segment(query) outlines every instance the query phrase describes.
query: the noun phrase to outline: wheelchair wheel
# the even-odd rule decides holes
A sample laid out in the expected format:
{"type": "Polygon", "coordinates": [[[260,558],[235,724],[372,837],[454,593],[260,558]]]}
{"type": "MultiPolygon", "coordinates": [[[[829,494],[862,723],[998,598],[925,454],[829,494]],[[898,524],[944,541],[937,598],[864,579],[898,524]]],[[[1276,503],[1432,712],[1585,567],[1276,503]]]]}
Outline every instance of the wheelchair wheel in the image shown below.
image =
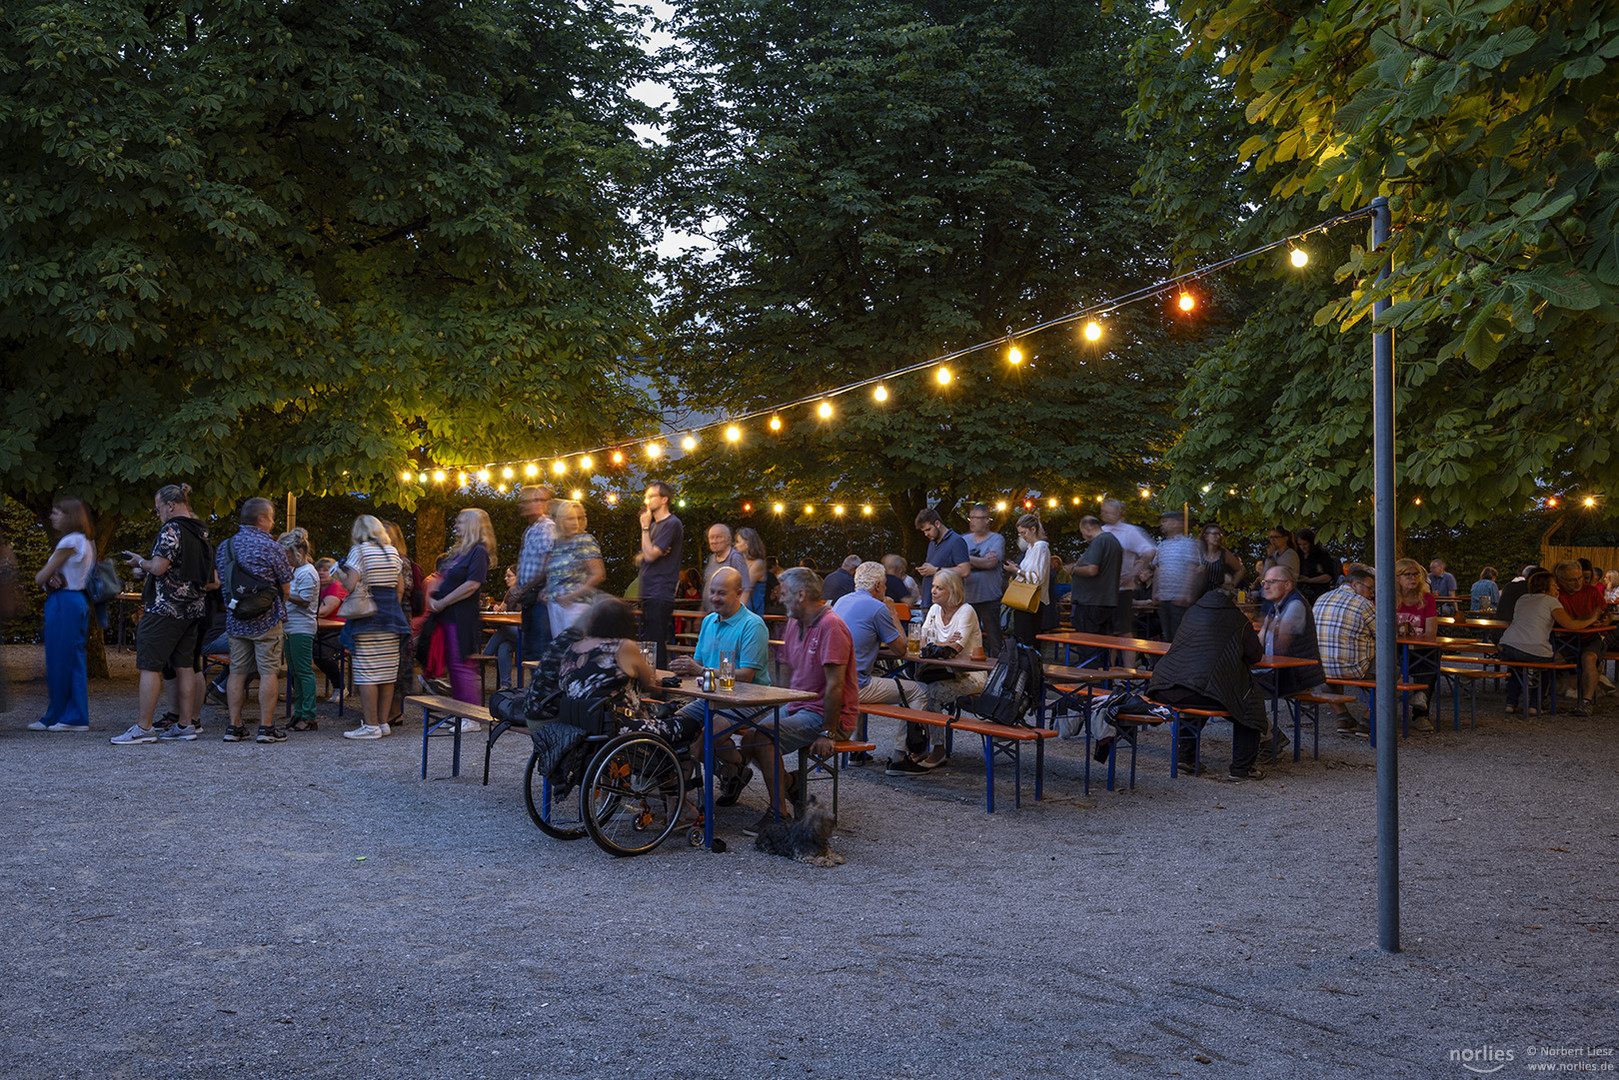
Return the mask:
{"type": "Polygon", "coordinates": [[[681,766],[673,749],[661,739],[651,735],[632,733],[610,740],[592,760],[585,773],[581,802],[584,825],[600,848],[616,856],[638,855],[655,849],[675,828],[683,803],[685,787],[681,766]]]}
{"type": "Polygon", "coordinates": [[[561,840],[576,840],[586,835],[586,828],[582,819],[580,792],[574,789],[562,794],[547,776],[536,776],[539,757],[538,753],[533,753],[529,759],[524,782],[524,792],[529,814],[538,828],[551,837],[561,840]]]}

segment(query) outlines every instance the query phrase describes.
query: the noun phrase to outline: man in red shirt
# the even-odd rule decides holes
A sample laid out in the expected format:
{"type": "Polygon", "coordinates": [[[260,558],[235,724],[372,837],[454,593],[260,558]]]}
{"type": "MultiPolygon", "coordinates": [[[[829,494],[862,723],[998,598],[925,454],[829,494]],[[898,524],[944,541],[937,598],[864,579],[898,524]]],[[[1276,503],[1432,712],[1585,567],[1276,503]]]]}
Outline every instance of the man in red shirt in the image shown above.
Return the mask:
{"type": "MultiPolygon", "coordinates": [[[[1565,610],[1573,617],[1582,619],[1603,614],[1605,607],[1605,594],[1601,587],[1585,582],[1583,569],[1578,561],[1571,560],[1558,563],[1554,571],[1559,590],[1559,598],[1565,610]]],[[[1605,635],[1599,632],[1579,635],[1578,703],[1573,715],[1586,716],[1591,715],[1598,674],[1604,653],[1605,635]]],[[[1605,625],[1606,619],[1599,619],[1597,626],[1605,625]]]]}
{"type": "MultiPolygon", "coordinates": [[[[821,579],[809,568],[795,567],[780,574],[780,594],[787,616],[781,660],[790,668],[789,688],[817,693],[820,698],[789,704],[782,709],[779,724],[779,743],[774,749],[766,739],[761,747],[743,739],[743,751],[775,751],[778,761],[761,760],[760,765],[773,805],[784,815],[791,816],[786,791],[775,790],[774,782],[780,757],[811,745],[816,754],[830,754],[834,740],[849,738],[857,727],[859,693],[852,634],[845,623],[822,600],[821,579]]],[[[754,835],[774,819],[768,811],[751,830],[754,835]]],[[[758,727],[769,728],[763,718],[758,727]]]]}

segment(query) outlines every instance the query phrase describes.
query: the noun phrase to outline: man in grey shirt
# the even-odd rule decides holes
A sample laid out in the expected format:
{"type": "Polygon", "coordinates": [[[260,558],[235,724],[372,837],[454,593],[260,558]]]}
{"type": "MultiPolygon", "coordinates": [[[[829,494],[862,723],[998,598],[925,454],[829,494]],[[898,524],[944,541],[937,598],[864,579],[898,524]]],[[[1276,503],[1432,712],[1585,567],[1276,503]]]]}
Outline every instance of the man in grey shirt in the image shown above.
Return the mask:
{"type": "MultiPolygon", "coordinates": [[[[1071,620],[1077,633],[1108,634],[1111,630],[1115,607],[1119,599],[1117,584],[1123,555],[1121,543],[1111,534],[1103,531],[1103,523],[1095,516],[1084,516],[1079,523],[1080,533],[1087,542],[1086,551],[1078,561],[1065,567],[1071,575],[1071,620]]],[[[1088,659],[1081,666],[1089,665],[1088,659]]]]}
{"type": "Polygon", "coordinates": [[[735,549],[733,533],[729,526],[722,523],[710,525],[707,535],[707,540],[711,554],[702,569],[702,611],[706,613],[716,610],[709,593],[709,583],[715,572],[724,567],[730,567],[738,571],[741,581],[746,582],[750,579],[745,558],[735,549]]]}
{"type": "MultiPolygon", "coordinates": [[[[970,530],[964,538],[967,544],[971,571],[964,583],[967,602],[977,613],[986,655],[991,658],[998,656],[1003,638],[1001,624],[1002,566],[1005,556],[1005,538],[994,530],[990,508],[984,502],[971,506],[968,515],[970,530]]],[[[930,596],[923,605],[924,611],[931,602],[930,596]]]]}

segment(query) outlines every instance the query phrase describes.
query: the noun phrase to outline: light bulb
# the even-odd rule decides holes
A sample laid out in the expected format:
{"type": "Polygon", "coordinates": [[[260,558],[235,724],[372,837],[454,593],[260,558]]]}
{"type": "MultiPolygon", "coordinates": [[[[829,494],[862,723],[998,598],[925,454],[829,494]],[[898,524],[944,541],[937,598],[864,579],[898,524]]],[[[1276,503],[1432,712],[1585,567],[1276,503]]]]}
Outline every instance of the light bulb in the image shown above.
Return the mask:
{"type": "Polygon", "coordinates": [[[611,492],[607,495],[606,500],[609,506],[615,506],[619,500],[619,495],[615,492],[611,492]]]}
{"type": "Polygon", "coordinates": [[[844,506],[840,504],[834,506],[834,514],[840,516],[844,514],[845,510],[844,506]]]}
{"type": "Polygon", "coordinates": [[[436,470],[433,474],[433,480],[436,482],[444,482],[446,475],[443,470],[436,470]]]}
{"type": "Polygon", "coordinates": [[[418,474],[418,482],[425,483],[428,481],[428,474],[425,472],[418,474]]]}
{"type": "Polygon", "coordinates": [[[565,474],[566,470],[566,466],[565,462],[559,459],[553,463],[552,468],[553,473],[559,476],[565,474]]]}
{"type": "Polygon", "coordinates": [[[1048,501],[1048,508],[1055,509],[1058,505],[1058,500],[1055,498],[1050,498],[1048,501]]]}
{"type": "Polygon", "coordinates": [[[401,482],[409,483],[412,478],[413,474],[408,471],[403,471],[400,475],[401,482]]]}
{"type": "Polygon", "coordinates": [[[868,516],[873,513],[873,507],[869,505],[864,505],[862,508],[862,514],[868,516]]]}
{"type": "Polygon", "coordinates": [[[1586,496],[1583,501],[1583,505],[1587,508],[1592,508],[1595,506],[1596,502],[1595,498],[1591,496],[1586,496]]]}
{"type": "Polygon", "coordinates": [[[875,389],[873,395],[876,402],[881,403],[886,401],[889,395],[885,385],[879,384],[875,389]]]}
{"type": "Polygon", "coordinates": [[[538,465],[534,463],[529,463],[525,469],[525,475],[531,478],[537,476],[539,471],[538,465]]]}
{"type": "Polygon", "coordinates": [[[1083,333],[1086,340],[1091,342],[1095,342],[1099,340],[1102,333],[1102,329],[1099,323],[1094,320],[1086,322],[1083,333]]]}
{"type": "Polygon", "coordinates": [[[587,455],[581,458],[579,464],[582,470],[590,470],[593,466],[593,459],[587,455]]]}
{"type": "Polygon", "coordinates": [[[1196,301],[1192,294],[1183,290],[1179,295],[1178,300],[1178,307],[1184,312],[1190,312],[1195,306],[1196,301]]]}
{"type": "Polygon", "coordinates": [[[464,472],[458,473],[458,484],[463,487],[467,485],[469,479],[467,474],[464,472]]]}
{"type": "Polygon", "coordinates": [[[1007,358],[1010,364],[1016,365],[1021,364],[1024,358],[1024,353],[1015,343],[1008,347],[1007,358]]]}
{"type": "Polygon", "coordinates": [[[751,502],[745,502],[742,508],[744,513],[751,513],[753,509],[751,502]]]}
{"type": "Polygon", "coordinates": [[[997,502],[996,507],[997,512],[1005,512],[1008,508],[1008,504],[1005,500],[997,502]]]}
{"type": "Polygon", "coordinates": [[[935,376],[936,380],[941,386],[949,384],[952,378],[952,372],[946,367],[942,366],[938,368],[935,376]]]}
{"type": "Polygon", "coordinates": [[[1301,248],[1293,248],[1290,254],[1290,259],[1293,266],[1297,268],[1301,268],[1307,265],[1309,258],[1308,252],[1301,248]]]}
{"type": "Polygon", "coordinates": [[[1082,500],[1080,496],[1074,496],[1072,499],[1072,503],[1077,506],[1081,504],[1082,500]]]}
{"type": "Polygon", "coordinates": [[[832,418],[833,412],[831,403],[827,401],[822,401],[818,408],[818,414],[823,420],[832,418]]]}
{"type": "Polygon", "coordinates": [[[785,508],[784,504],[778,502],[773,505],[773,512],[780,514],[784,512],[785,508]]]}
{"type": "Polygon", "coordinates": [[[782,428],[782,421],[778,415],[773,415],[769,421],[769,429],[775,432],[779,432],[782,428]]]}
{"type": "Polygon", "coordinates": [[[509,480],[514,477],[514,469],[508,466],[502,470],[502,478],[509,480]]]}
{"type": "Polygon", "coordinates": [[[650,459],[656,459],[660,454],[662,449],[658,443],[648,443],[645,449],[646,456],[650,459]]]}
{"type": "Polygon", "coordinates": [[[573,489],[570,494],[571,499],[576,502],[583,499],[583,492],[579,489],[573,489]]]}
{"type": "Polygon", "coordinates": [[[503,482],[497,485],[497,491],[500,493],[505,493],[507,490],[507,485],[503,482]]]}
{"type": "Polygon", "coordinates": [[[1555,497],[1547,498],[1546,505],[1550,508],[1556,508],[1560,501],[1555,497]]]}
{"type": "Polygon", "coordinates": [[[813,515],[814,511],[814,506],[811,504],[806,504],[803,512],[807,515],[813,515]]]}
{"type": "Polygon", "coordinates": [[[689,452],[695,450],[697,445],[697,441],[694,436],[687,434],[682,441],[682,449],[689,452]]]}
{"type": "Polygon", "coordinates": [[[611,455],[611,462],[615,465],[621,465],[625,459],[622,451],[615,450],[611,455]]]}
{"type": "Polygon", "coordinates": [[[734,425],[729,425],[725,431],[725,438],[732,443],[739,441],[741,434],[740,429],[734,425]]]}
{"type": "Polygon", "coordinates": [[[477,478],[480,482],[487,483],[490,477],[489,470],[483,469],[478,471],[477,478]]]}

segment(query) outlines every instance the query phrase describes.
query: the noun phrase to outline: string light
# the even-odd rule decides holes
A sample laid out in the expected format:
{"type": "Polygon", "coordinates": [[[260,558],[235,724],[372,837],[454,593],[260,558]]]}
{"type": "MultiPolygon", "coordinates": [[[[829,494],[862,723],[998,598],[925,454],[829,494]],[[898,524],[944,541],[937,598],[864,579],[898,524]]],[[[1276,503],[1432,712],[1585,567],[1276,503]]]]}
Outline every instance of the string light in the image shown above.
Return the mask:
{"type": "Polygon", "coordinates": [[[1152,496],[1149,488],[1142,488],[1140,491],[1140,495],[1142,499],[1148,499],[1152,496]]]}
{"type": "Polygon", "coordinates": [[[458,482],[459,486],[463,487],[467,486],[469,479],[468,474],[462,472],[458,474],[458,482]]]}
{"type": "Polygon", "coordinates": [[[741,436],[741,431],[736,425],[729,425],[725,430],[725,438],[730,442],[734,443],[740,440],[741,436]]]}
{"type": "Polygon", "coordinates": [[[873,395],[875,401],[879,403],[886,402],[889,396],[887,388],[884,384],[879,383],[874,390],[873,395]]]}
{"type": "Polygon", "coordinates": [[[1290,251],[1290,261],[1295,268],[1302,268],[1306,266],[1309,260],[1309,253],[1303,249],[1295,247],[1290,251]]]}
{"type": "Polygon", "coordinates": [[[1555,509],[1559,505],[1559,500],[1555,496],[1547,499],[1546,502],[1547,507],[1555,509]]]}
{"type": "Polygon", "coordinates": [[[446,473],[442,470],[436,470],[433,474],[433,481],[441,483],[446,479],[446,473]]]}
{"type": "Polygon", "coordinates": [[[742,509],[744,513],[751,513],[753,509],[753,506],[751,502],[744,502],[742,509]]]}
{"type": "Polygon", "coordinates": [[[1596,499],[1592,496],[1586,496],[1583,501],[1583,505],[1587,508],[1593,508],[1596,504],[1596,499]]]}
{"type": "Polygon", "coordinates": [[[555,475],[560,476],[566,474],[566,463],[559,459],[552,464],[552,470],[555,475]]]}
{"type": "Polygon", "coordinates": [[[773,512],[777,514],[782,514],[785,510],[784,504],[778,502],[773,505],[773,512]]]}
{"type": "Polygon", "coordinates": [[[1413,500],[1414,504],[1419,506],[1423,503],[1421,497],[1417,497],[1413,500]]]}
{"type": "Polygon", "coordinates": [[[1194,296],[1189,292],[1184,290],[1179,294],[1178,301],[1178,305],[1181,311],[1186,312],[1192,311],[1196,303],[1194,296]]]}
{"type": "Polygon", "coordinates": [[[833,414],[833,409],[830,402],[823,400],[819,405],[817,411],[821,419],[826,420],[831,418],[833,414]]]}
{"type": "Polygon", "coordinates": [[[483,483],[487,483],[490,477],[490,473],[488,469],[482,469],[476,474],[479,481],[483,483]]]}
{"type": "Polygon", "coordinates": [[[537,464],[531,462],[526,467],[525,472],[526,476],[532,478],[538,475],[539,469],[537,464]]]}
{"type": "Polygon", "coordinates": [[[1058,500],[1055,498],[1050,498],[1048,501],[1048,509],[1056,509],[1058,505],[1058,500]]]}
{"type": "Polygon", "coordinates": [[[697,446],[697,440],[693,435],[687,434],[682,441],[682,446],[683,450],[690,452],[695,450],[697,446]]]}
{"type": "Polygon", "coordinates": [[[509,466],[502,469],[502,477],[507,480],[514,478],[514,470],[509,466]]]}
{"type": "Polygon", "coordinates": [[[400,478],[402,482],[407,483],[411,481],[413,475],[410,471],[405,471],[400,474],[400,478]]]}
{"type": "Polygon", "coordinates": [[[845,508],[842,504],[834,505],[834,515],[841,516],[845,513],[845,508]]]}
{"type": "Polygon", "coordinates": [[[1020,347],[1014,343],[1009,346],[1007,353],[1007,358],[1009,363],[1015,366],[1021,364],[1024,358],[1024,354],[1020,347]]]}
{"type": "Polygon", "coordinates": [[[616,506],[619,500],[619,495],[615,492],[611,492],[605,497],[609,507],[616,506]]]}
{"type": "Polygon", "coordinates": [[[1073,505],[1077,506],[1081,504],[1082,500],[1080,496],[1073,496],[1072,501],[1073,505]]]}
{"type": "Polygon", "coordinates": [[[570,496],[573,501],[579,501],[583,499],[584,495],[583,491],[576,488],[571,491],[570,496]]]}
{"type": "Polygon", "coordinates": [[[1001,512],[1004,513],[1008,508],[1008,504],[1005,500],[997,502],[996,507],[997,512],[1001,512]]]}
{"type": "Polygon", "coordinates": [[[952,374],[949,368],[941,365],[937,370],[935,377],[937,382],[942,386],[949,384],[952,378],[952,374]]]}
{"type": "Polygon", "coordinates": [[[658,458],[662,451],[661,447],[657,442],[647,444],[645,450],[646,456],[650,459],[654,459],[658,458]]]}
{"type": "Polygon", "coordinates": [[[804,509],[804,513],[808,516],[812,516],[814,512],[814,505],[806,505],[804,509]]]}
{"type": "Polygon", "coordinates": [[[587,471],[593,469],[593,459],[588,455],[581,457],[579,464],[582,469],[587,471]]]}
{"type": "Polygon", "coordinates": [[[622,465],[624,461],[624,456],[622,451],[614,450],[611,455],[611,462],[615,465],[622,465]]]}
{"type": "Polygon", "coordinates": [[[862,508],[862,514],[869,517],[873,512],[873,507],[870,505],[864,505],[862,508]]]}
{"type": "Polygon", "coordinates": [[[772,415],[768,423],[770,430],[774,432],[780,432],[782,429],[782,421],[779,415],[772,415]]]}
{"type": "Polygon", "coordinates": [[[507,484],[503,482],[497,485],[497,492],[504,494],[507,490],[507,484]]]}
{"type": "Polygon", "coordinates": [[[429,478],[427,472],[423,472],[417,475],[418,482],[425,483],[427,482],[429,478]]]}
{"type": "Polygon", "coordinates": [[[1099,340],[1102,334],[1102,329],[1100,324],[1094,320],[1089,320],[1084,327],[1083,334],[1086,340],[1091,342],[1095,342],[1099,340]]]}

